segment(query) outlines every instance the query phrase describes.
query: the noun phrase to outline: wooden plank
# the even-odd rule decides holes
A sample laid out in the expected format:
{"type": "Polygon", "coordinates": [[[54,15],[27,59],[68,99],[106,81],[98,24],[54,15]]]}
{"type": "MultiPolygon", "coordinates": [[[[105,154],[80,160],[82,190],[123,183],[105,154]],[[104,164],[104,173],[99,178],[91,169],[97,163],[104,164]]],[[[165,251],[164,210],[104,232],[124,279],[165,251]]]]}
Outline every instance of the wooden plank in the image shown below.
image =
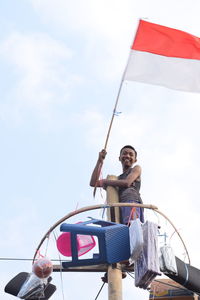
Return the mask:
{"type": "MultiPolygon", "coordinates": [[[[98,265],[82,266],[70,267],[66,268],[62,268],[62,266],[58,265],[53,265],[53,272],[61,272],[59,271],[66,272],[107,272],[108,266],[108,264],[100,264],[98,265]]],[[[129,266],[125,264],[121,263],[121,268],[126,272],[132,272],[134,271],[134,267],[133,265],[129,266]]]]}
{"type": "Polygon", "coordinates": [[[102,264],[98,265],[82,266],[77,266],[65,268],[61,268],[63,267],[59,265],[53,265],[53,272],[61,272],[59,271],[66,272],[106,272],[108,267],[108,265],[106,264],[102,264]]]}

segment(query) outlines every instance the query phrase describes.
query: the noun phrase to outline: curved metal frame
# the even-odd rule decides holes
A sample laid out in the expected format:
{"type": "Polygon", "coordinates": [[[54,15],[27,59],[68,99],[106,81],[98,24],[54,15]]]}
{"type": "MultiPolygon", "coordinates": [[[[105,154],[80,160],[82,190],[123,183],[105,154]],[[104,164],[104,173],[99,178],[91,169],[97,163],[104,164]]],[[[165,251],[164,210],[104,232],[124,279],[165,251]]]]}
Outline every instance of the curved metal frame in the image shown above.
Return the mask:
{"type": "Polygon", "coordinates": [[[33,259],[33,264],[35,260],[38,252],[39,250],[46,238],[48,238],[51,232],[59,225],[63,222],[71,217],[87,211],[99,209],[115,207],[142,207],[147,209],[151,209],[161,215],[171,224],[175,231],[178,235],[182,243],[187,255],[189,264],[190,264],[190,259],[188,251],[184,242],[180,234],[177,229],[172,222],[165,214],[160,211],[159,211],[157,207],[153,205],[142,204],[132,203],[113,203],[108,205],[98,204],[100,205],[87,206],[76,210],[69,213],[55,223],[46,233],[41,240],[35,252],[33,259]]]}

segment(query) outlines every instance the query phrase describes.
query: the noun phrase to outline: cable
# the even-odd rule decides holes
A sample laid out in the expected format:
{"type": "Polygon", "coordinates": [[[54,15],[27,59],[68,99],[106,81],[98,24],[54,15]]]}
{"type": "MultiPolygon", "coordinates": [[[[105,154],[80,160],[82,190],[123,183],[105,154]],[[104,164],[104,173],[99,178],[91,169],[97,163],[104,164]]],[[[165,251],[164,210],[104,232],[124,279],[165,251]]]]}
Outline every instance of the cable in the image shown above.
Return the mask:
{"type": "Polygon", "coordinates": [[[103,288],[105,284],[105,282],[104,282],[101,287],[98,293],[97,294],[96,298],[94,299],[96,300],[97,300],[97,299],[103,288]]]}
{"type": "Polygon", "coordinates": [[[47,239],[45,252],[45,256],[47,256],[47,254],[49,242],[50,234],[47,239]]]}
{"type": "Polygon", "coordinates": [[[0,261],[31,261],[34,259],[26,258],[10,258],[2,257],[1,256],[0,261]]]}
{"type": "MultiPolygon", "coordinates": [[[[33,261],[33,259],[31,258],[12,258],[0,257],[0,261],[33,261]]],[[[51,261],[58,262],[60,262],[60,259],[51,259],[51,261]]],[[[67,262],[70,260],[62,260],[62,262],[67,262]]]]}
{"type": "MultiPolygon", "coordinates": [[[[58,255],[60,264],[60,274],[61,286],[62,296],[63,300],[65,300],[64,291],[63,279],[62,272],[61,259],[61,257],[58,251],[58,255]]],[[[56,243],[57,237],[57,236],[55,232],[55,230],[53,230],[53,235],[56,243]]]]}
{"type": "Polygon", "coordinates": [[[132,273],[128,272],[127,272],[130,277],[134,279],[136,278],[130,274],[132,273]]]}

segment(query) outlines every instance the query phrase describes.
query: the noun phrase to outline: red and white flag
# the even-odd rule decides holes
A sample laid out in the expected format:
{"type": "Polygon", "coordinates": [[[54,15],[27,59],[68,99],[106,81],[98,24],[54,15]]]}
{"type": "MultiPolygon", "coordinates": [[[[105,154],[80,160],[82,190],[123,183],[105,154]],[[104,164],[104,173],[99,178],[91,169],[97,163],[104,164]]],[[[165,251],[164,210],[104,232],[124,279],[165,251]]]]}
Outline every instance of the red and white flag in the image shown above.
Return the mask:
{"type": "Polygon", "coordinates": [[[143,20],[140,20],[136,35],[132,47],[127,67],[124,76],[124,80],[132,80],[147,83],[165,86],[166,87],[179,90],[193,92],[200,92],[200,38],[194,36],[188,33],[175,29],[148,22],[143,20]]]}

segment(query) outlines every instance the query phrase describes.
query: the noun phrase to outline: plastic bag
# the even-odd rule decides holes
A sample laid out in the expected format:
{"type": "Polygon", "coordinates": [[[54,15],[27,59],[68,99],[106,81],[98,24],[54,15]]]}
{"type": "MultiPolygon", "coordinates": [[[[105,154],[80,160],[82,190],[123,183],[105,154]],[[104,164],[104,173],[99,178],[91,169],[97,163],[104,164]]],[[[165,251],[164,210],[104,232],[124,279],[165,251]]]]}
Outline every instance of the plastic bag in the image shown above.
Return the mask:
{"type": "Polygon", "coordinates": [[[42,299],[42,296],[44,299],[44,291],[48,281],[47,279],[42,279],[38,277],[33,273],[30,273],[26,280],[23,284],[17,296],[18,297],[24,299],[30,299],[34,298],[35,299],[37,297],[42,299]]]}
{"type": "Polygon", "coordinates": [[[49,276],[52,272],[53,271],[53,267],[52,263],[48,258],[44,257],[41,257],[35,261],[32,267],[32,272],[38,277],[43,279],[49,277],[49,276]]]}
{"type": "Polygon", "coordinates": [[[143,248],[143,235],[142,226],[140,221],[137,217],[137,219],[131,221],[130,224],[129,230],[130,244],[130,248],[131,256],[129,260],[130,264],[131,264],[136,260],[137,260],[143,248]]]}
{"type": "Polygon", "coordinates": [[[168,245],[164,245],[164,246],[160,248],[161,256],[159,257],[160,265],[160,269],[163,273],[177,275],[177,268],[175,256],[173,252],[173,251],[172,247],[168,245]]]}
{"type": "Polygon", "coordinates": [[[42,255],[38,252],[38,257],[36,261],[34,263],[32,267],[32,273],[29,274],[26,280],[23,284],[17,296],[18,297],[24,299],[28,299],[45,298],[44,290],[46,289],[47,285],[50,281],[51,279],[50,275],[53,269],[53,267],[52,263],[49,259],[42,255]]]}

